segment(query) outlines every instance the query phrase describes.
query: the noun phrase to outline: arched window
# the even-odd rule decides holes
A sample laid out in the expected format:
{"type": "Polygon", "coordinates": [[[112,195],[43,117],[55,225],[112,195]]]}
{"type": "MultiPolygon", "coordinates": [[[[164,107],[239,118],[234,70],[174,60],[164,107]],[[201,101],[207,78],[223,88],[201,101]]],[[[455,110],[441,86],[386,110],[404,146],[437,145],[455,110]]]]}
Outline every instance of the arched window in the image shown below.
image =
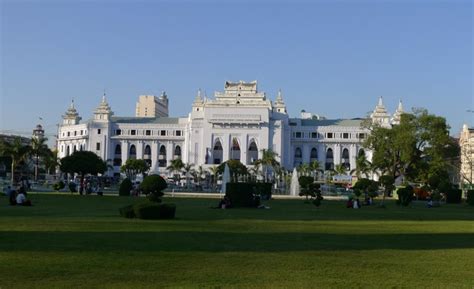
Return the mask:
{"type": "Polygon", "coordinates": [[[119,144],[117,144],[115,148],[113,164],[115,166],[120,166],[122,165],[121,152],[121,145],[119,144]]]}
{"type": "Polygon", "coordinates": [[[254,140],[253,139],[250,143],[248,150],[247,157],[247,164],[253,164],[258,158],[258,148],[254,140]]]}
{"type": "Polygon", "coordinates": [[[68,144],[66,147],[66,156],[69,156],[70,154],[70,147],[68,144]]]}
{"type": "Polygon", "coordinates": [[[329,148],[326,153],[326,157],[325,168],[326,170],[330,170],[334,169],[333,151],[331,148],[329,148]]]}
{"type": "Polygon", "coordinates": [[[217,140],[214,145],[212,154],[213,156],[213,163],[216,164],[220,164],[222,161],[223,154],[223,150],[222,145],[220,140],[217,140]]]}
{"type": "Polygon", "coordinates": [[[135,145],[131,145],[129,151],[129,159],[136,159],[136,149],[135,145]]]}
{"type": "Polygon", "coordinates": [[[310,160],[311,162],[317,160],[318,158],[318,153],[316,148],[312,148],[310,154],[310,160]]]}
{"type": "Polygon", "coordinates": [[[342,157],[341,162],[343,165],[347,170],[350,170],[350,166],[349,151],[347,148],[344,148],[342,153],[342,157]]]}
{"type": "Polygon", "coordinates": [[[300,165],[301,163],[302,165],[302,152],[301,148],[297,147],[295,150],[294,157],[294,164],[293,164],[295,167],[300,165]]]}
{"type": "Polygon", "coordinates": [[[179,145],[178,144],[175,148],[174,153],[174,157],[175,159],[180,158],[181,158],[181,149],[179,145]]]}
{"type": "Polygon", "coordinates": [[[166,157],[166,148],[163,144],[160,148],[159,153],[159,167],[166,167],[167,162],[166,157]]]}
{"type": "Polygon", "coordinates": [[[302,152],[300,148],[298,146],[295,150],[295,158],[302,158],[302,152]]]}
{"type": "Polygon", "coordinates": [[[151,151],[151,147],[148,145],[145,146],[145,147],[143,159],[144,159],[146,163],[147,162],[150,167],[151,165],[151,158],[152,160],[151,151]]]}
{"type": "Polygon", "coordinates": [[[358,157],[363,156],[365,156],[365,150],[364,149],[360,149],[358,153],[358,157]]]}
{"type": "Polygon", "coordinates": [[[239,160],[240,162],[240,157],[241,153],[240,146],[238,141],[237,138],[233,138],[232,140],[231,149],[231,155],[230,159],[235,160],[239,160]]]}

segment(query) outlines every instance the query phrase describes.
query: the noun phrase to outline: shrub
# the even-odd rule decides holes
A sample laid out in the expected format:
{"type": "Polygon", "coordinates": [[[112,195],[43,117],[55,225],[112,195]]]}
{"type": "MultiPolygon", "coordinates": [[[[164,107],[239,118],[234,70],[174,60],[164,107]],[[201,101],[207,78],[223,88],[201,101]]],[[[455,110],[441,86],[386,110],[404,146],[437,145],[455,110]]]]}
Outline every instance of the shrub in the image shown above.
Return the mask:
{"type": "Polygon", "coordinates": [[[137,204],[133,206],[133,211],[136,217],[143,219],[172,219],[175,217],[176,207],[174,204],[161,204],[152,202],[143,203],[137,204]]]}
{"type": "Polygon", "coordinates": [[[68,186],[71,193],[72,192],[77,192],[77,184],[74,182],[69,182],[68,186]]]}
{"type": "Polygon", "coordinates": [[[119,209],[119,212],[122,217],[128,218],[132,218],[136,217],[134,211],[133,205],[130,205],[123,207],[119,209]]]}
{"type": "Polygon", "coordinates": [[[256,193],[260,196],[262,200],[270,200],[272,195],[272,183],[255,183],[256,189],[256,193]]]}
{"type": "Polygon", "coordinates": [[[130,179],[129,178],[125,178],[121,183],[119,189],[119,196],[130,196],[130,191],[132,190],[133,186],[133,185],[130,179]]]}
{"type": "Polygon", "coordinates": [[[403,188],[399,188],[397,192],[398,196],[397,204],[400,205],[404,206],[408,206],[411,202],[413,200],[414,192],[413,187],[409,186],[403,188]]]}
{"type": "Polygon", "coordinates": [[[143,181],[140,185],[140,189],[144,194],[148,195],[148,197],[151,202],[155,202],[157,203],[161,202],[161,197],[163,196],[163,192],[162,191],[167,187],[167,183],[166,182],[161,176],[157,175],[150,175],[145,177],[143,181]]]}
{"type": "Polygon", "coordinates": [[[472,206],[474,206],[474,190],[468,190],[467,193],[467,203],[472,206]]]}
{"type": "Polygon", "coordinates": [[[258,194],[257,183],[226,183],[226,195],[230,200],[232,207],[257,207],[257,202],[256,195],[258,194]]]}
{"type": "Polygon", "coordinates": [[[462,190],[460,189],[449,189],[448,191],[447,189],[446,202],[447,203],[461,203],[462,195],[462,190]]]}
{"type": "Polygon", "coordinates": [[[53,189],[57,191],[62,190],[65,186],[64,182],[62,181],[60,181],[58,182],[53,185],[53,189]]]}

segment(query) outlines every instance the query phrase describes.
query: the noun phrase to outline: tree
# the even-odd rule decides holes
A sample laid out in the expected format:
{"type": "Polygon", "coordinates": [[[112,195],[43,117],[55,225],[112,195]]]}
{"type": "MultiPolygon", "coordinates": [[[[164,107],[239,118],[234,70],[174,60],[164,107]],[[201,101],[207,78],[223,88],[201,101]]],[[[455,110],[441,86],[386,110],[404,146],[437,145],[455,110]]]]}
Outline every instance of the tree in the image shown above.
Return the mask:
{"type": "Polygon", "coordinates": [[[47,174],[51,174],[51,171],[55,171],[58,166],[60,166],[60,161],[58,157],[58,152],[55,148],[55,150],[49,150],[49,152],[44,156],[43,161],[47,174]]]}
{"type": "Polygon", "coordinates": [[[8,157],[11,159],[11,183],[12,185],[16,184],[15,172],[20,163],[25,162],[29,155],[31,150],[31,146],[23,144],[20,137],[16,137],[11,143],[6,140],[2,140],[0,143],[0,155],[8,157]]]}
{"type": "Polygon", "coordinates": [[[269,180],[268,179],[268,169],[269,167],[275,170],[278,166],[279,168],[280,164],[276,159],[278,156],[278,154],[274,152],[270,149],[267,150],[263,149],[261,158],[255,161],[255,163],[261,165],[264,171],[265,181],[269,180]]]}
{"type": "Polygon", "coordinates": [[[384,203],[387,196],[395,189],[395,185],[394,184],[395,180],[392,176],[388,175],[382,175],[379,180],[379,182],[383,189],[383,195],[382,200],[380,206],[385,206],[385,203],[384,203]]]}
{"type": "Polygon", "coordinates": [[[209,168],[210,174],[211,172],[212,179],[212,183],[213,189],[215,189],[217,185],[218,174],[219,172],[219,167],[217,166],[213,166],[209,168]]]}
{"type": "Polygon", "coordinates": [[[231,176],[238,175],[246,175],[248,174],[247,167],[244,165],[238,160],[228,160],[228,161],[221,163],[218,167],[218,173],[222,175],[224,171],[226,163],[229,167],[229,168],[231,176]]]}
{"type": "Polygon", "coordinates": [[[319,173],[321,173],[324,171],[321,169],[321,165],[319,161],[315,160],[309,164],[309,169],[314,175],[314,179],[316,180],[319,173]]]}
{"type": "Polygon", "coordinates": [[[39,137],[33,137],[31,140],[31,150],[30,152],[34,159],[35,160],[35,164],[34,179],[36,182],[38,180],[38,176],[39,162],[40,158],[47,156],[49,154],[50,150],[46,144],[47,138],[39,137]]]}
{"type": "Polygon", "coordinates": [[[301,174],[309,174],[311,170],[309,164],[305,163],[300,164],[297,168],[297,171],[301,174]]]}
{"type": "Polygon", "coordinates": [[[85,175],[89,174],[93,175],[102,174],[107,170],[107,165],[99,156],[92,152],[88,151],[77,151],[72,154],[61,159],[60,163],[60,170],[65,173],[74,174],[79,174],[81,179],[81,183],[83,183],[85,175]]]}
{"type": "Polygon", "coordinates": [[[356,158],[356,168],[350,171],[351,174],[355,174],[358,179],[362,177],[368,177],[368,176],[371,171],[372,167],[372,162],[368,161],[366,155],[361,151],[356,158]]]}
{"type": "Polygon", "coordinates": [[[143,181],[140,185],[140,190],[146,195],[148,195],[148,199],[152,202],[155,202],[160,203],[161,201],[161,197],[164,195],[163,190],[166,189],[167,185],[166,181],[160,176],[158,175],[150,175],[145,177],[143,181]]]}
{"type": "Polygon", "coordinates": [[[345,175],[347,174],[347,170],[345,166],[343,164],[340,164],[336,165],[336,166],[334,170],[337,173],[335,174],[341,175],[345,175]]]}
{"type": "Polygon", "coordinates": [[[184,165],[183,170],[185,174],[186,180],[186,186],[189,190],[190,181],[189,183],[189,178],[190,176],[193,172],[193,168],[194,164],[192,164],[188,163],[184,165]]]}
{"type": "Polygon", "coordinates": [[[179,158],[171,160],[170,165],[166,168],[172,175],[173,173],[173,179],[174,177],[175,181],[179,181],[180,175],[181,172],[184,167],[184,163],[182,162],[181,158],[179,158]]]}
{"type": "Polygon", "coordinates": [[[125,173],[129,179],[134,180],[138,174],[142,174],[146,173],[150,169],[150,165],[149,164],[146,160],[140,159],[128,159],[125,163],[125,164],[121,166],[121,172],[125,173]]]}
{"type": "Polygon", "coordinates": [[[363,145],[373,151],[372,164],[377,170],[379,174],[389,176],[395,180],[399,177],[403,177],[413,181],[418,181],[426,183],[430,176],[438,173],[446,168],[450,156],[455,152],[449,137],[449,128],[444,118],[430,114],[425,109],[416,109],[410,114],[401,114],[400,125],[395,125],[391,128],[380,127],[376,125],[369,127],[371,132],[363,145]]]}

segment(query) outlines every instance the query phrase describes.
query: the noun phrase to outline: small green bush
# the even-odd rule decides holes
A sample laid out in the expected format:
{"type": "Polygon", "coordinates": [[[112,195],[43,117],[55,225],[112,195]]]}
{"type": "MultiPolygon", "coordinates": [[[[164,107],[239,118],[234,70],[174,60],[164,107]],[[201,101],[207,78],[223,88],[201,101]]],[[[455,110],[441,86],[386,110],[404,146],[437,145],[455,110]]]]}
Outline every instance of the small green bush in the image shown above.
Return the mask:
{"type": "Polygon", "coordinates": [[[133,205],[130,205],[123,207],[119,209],[119,212],[122,217],[128,218],[132,218],[136,217],[134,211],[133,205]]]}
{"type": "Polygon", "coordinates": [[[257,200],[258,192],[257,183],[226,183],[226,195],[230,200],[232,207],[254,207],[258,206],[259,202],[259,197],[257,200]]]}
{"type": "Polygon", "coordinates": [[[460,189],[449,189],[448,191],[447,189],[446,199],[446,203],[461,203],[462,195],[462,190],[460,189]]]}
{"type": "Polygon", "coordinates": [[[121,183],[119,189],[119,196],[130,196],[130,191],[132,190],[133,186],[133,185],[130,179],[129,178],[125,178],[121,183]]]}
{"type": "Polygon", "coordinates": [[[60,181],[58,182],[53,185],[53,189],[57,191],[61,190],[65,187],[65,183],[62,181],[60,181]]]}
{"type": "Polygon", "coordinates": [[[397,203],[398,205],[407,206],[410,204],[413,199],[414,195],[414,191],[413,187],[409,186],[403,188],[399,188],[397,191],[398,197],[397,203]]]}
{"type": "Polygon", "coordinates": [[[472,206],[474,206],[474,190],[468,190],[467,193],[467,203],[472,206]]]}
{"type": "Polygon", "coordinates": [[[77,184],[74,182],[69,182],[68,186],[71,193],[76,192],[77,192],[77,184]]]}
{"type": "Polygon", "coordinates": [[[148,199],[152,202],[157,202],[157,203],[161,202],[161,198],[163,195],[163,190],[166,189],[167,185],[166,181],[160,176],[158,175],[150,175],[145,177],[143,181],[140,185],[140,190],[146,195],[148,195],[148,199]]]}
{"type": "Polygon", "coordinates": [[[174,204],[162,204],[150,202],[142,203],[134,205],[133,209],[135,216],[141,219],[172,219],[175,217],[176,207],[174,204]]]}

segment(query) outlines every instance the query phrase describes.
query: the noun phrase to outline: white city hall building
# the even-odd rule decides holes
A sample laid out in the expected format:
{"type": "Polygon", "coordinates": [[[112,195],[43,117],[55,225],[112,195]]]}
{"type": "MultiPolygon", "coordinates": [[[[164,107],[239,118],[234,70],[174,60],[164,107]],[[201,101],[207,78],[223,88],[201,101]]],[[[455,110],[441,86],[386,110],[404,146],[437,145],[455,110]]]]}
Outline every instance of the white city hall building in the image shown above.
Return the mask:
{"type": "MultiPolygon", "coordinates": [[[[250,165],[261,156],[263,150],[271,149],[278,154],[278,160],[284,168],[290,170],[297,165],[318,160],[325,169],[332,169],[338,164],[342,164],[349,170],[355,169],[356,157],[362,148],[362,143],[368,131],[360,126],[364,119],[327,119],[307,113],[302,113],[302,118],[290,118],[281,91],[276,97],[275,102],[268,99],[265,93],[257,91],[257,82],[225,82],[224,92],[216,92],[214,99],[203,98],[199,90],[197,94],[188,117],[168,117],[168,98],[164,92],[161,96],[140,96],[137,104],[135,117],[127,117],[115,116],[104,95],[102,101],[93,113],[93,118],[83,123],[72,102],[64,117],[58,131],[57,146],[61,158],[79,150],[86,150],[94,152],[114,167],[114,173],[119,173],[120,167],[128,159],[145,159],[151,164],[151,172],[164,174],[172,159],[181,158],[183,162],[205,167],[216,165],[231,159],[238,160],[246,165],[250,165]]],[[[398,121],[402,110],[401,103],[393,116],[388,114],[380,97],[379,102],[371,116],[372,121],[388,126],[398,121]]],[[[370,152],[365,152],[370,160],[370,152]]]]}

